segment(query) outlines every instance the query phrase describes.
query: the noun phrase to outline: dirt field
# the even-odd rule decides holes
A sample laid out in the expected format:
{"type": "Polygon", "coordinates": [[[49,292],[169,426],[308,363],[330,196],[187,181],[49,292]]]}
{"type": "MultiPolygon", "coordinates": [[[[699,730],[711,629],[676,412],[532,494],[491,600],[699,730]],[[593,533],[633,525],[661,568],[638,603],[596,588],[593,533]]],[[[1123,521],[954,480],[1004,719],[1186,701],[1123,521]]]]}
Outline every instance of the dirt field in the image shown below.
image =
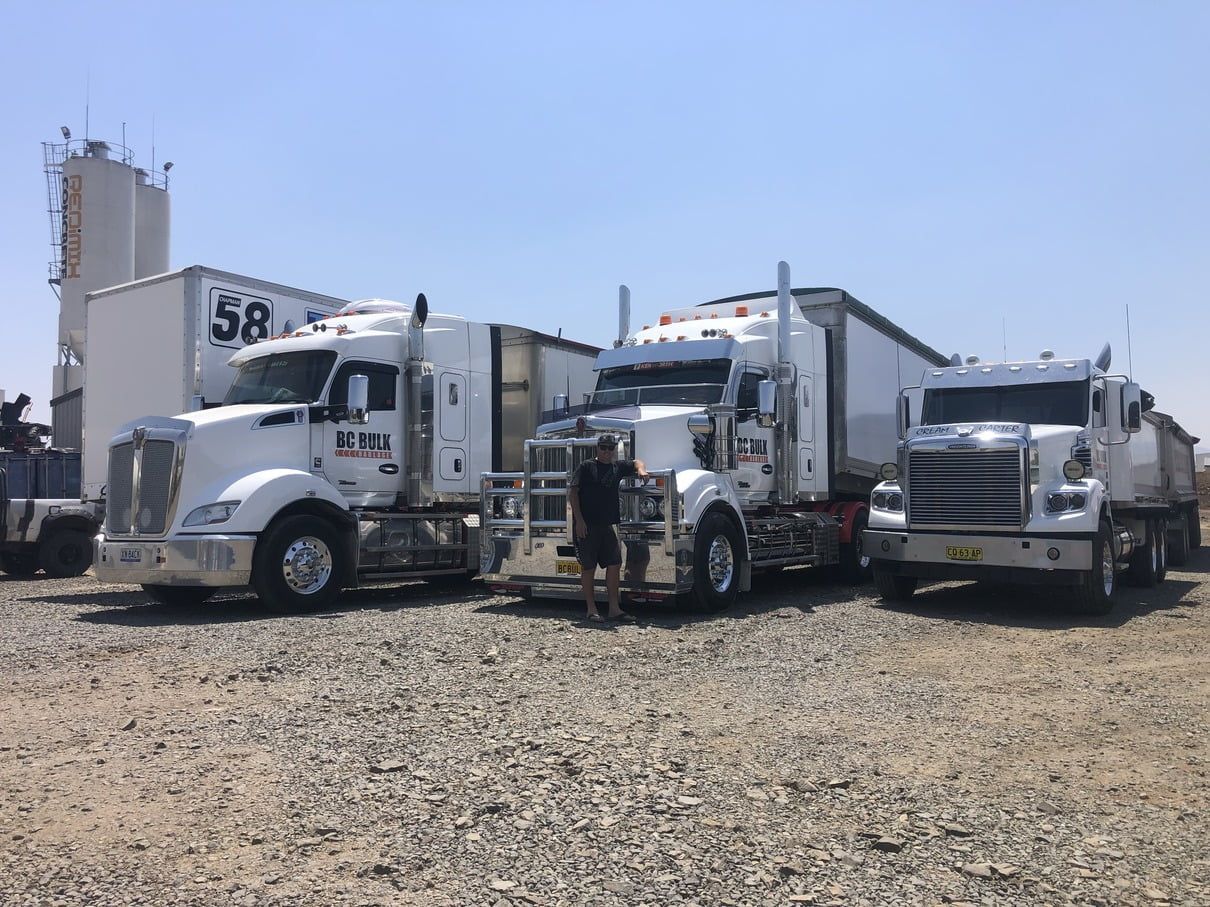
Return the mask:
{"type": "Polygon", "coordinates": [[[295,619],[266,616],[248,596],[229,596],[183,613],[150,604],[139,591],[92,581],[0,581],[0,644],[5,690],[0,710],[0,904],[498,904],[1210,904],[1210,834],[1207,821],[1210,689],[1210,548],[1154,590],[1125,588],[1112,618],[1072,618],[1057,595],[968,586],[931,587],[907,607],[878,607],[868,586],[856,591],[795,570],[760,584],[735,612],[712,617],[652,608],[638,627],[589,628],[573,605],[522,603],[472,588],[451,594],[417,584],[351,595],[334,611],[295,619]]]}

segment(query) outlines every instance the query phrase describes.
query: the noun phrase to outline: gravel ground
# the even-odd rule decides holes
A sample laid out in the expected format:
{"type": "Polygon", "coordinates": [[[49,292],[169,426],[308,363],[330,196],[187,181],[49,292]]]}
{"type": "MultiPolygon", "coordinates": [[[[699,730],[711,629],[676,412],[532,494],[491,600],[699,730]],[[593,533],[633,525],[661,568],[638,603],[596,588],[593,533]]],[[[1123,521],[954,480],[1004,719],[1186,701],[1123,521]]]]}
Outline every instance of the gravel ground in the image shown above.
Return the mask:
{"type": "Polygon", "coordinates": [[[93,581],[0,581],[0,655],[6,692],[0,705],[0,901],[4,905],[603,904],[1210,904],[1207,723],[1210,698],[1210,548],[1156,590],[1126,589],[1112,618],[1071,617],[1055,596],[967,585],[930,587],[908,607],[879,607],[869,587],[853,590],[796,570],[763,581],[735,612],[713,617],[651,607],[640,625],[600,630],[581,623],[578,607],[411,584],[349,594],[337,610],[304,617],[267,617],[248,595],[230,595],[184,612],[150,604],[137,589],[93,581]]]}

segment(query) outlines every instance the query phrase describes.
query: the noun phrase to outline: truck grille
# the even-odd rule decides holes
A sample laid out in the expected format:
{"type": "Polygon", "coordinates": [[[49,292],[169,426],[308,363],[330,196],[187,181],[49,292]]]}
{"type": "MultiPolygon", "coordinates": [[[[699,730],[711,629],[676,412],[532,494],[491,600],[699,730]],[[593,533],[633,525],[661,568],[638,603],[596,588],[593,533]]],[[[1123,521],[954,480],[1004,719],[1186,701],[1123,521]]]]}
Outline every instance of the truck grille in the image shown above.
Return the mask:
{"type": "Polygon", "coordinates": [[[911,450],[909,456],[908,483],[908,514],[911,526],[1019,527],[1023,524],[1022,499],[1022,455],[1019,447],[967,450],[911,450]]]}
{"type": "Polygon", "coordinates": [[[170,522],[176,446],[172,440],[151,439],[144,443],[137,485],[134,479],[135,453],[133,443],[122,443],[111,448],[106,503],[106,527],[109,534],[116,536],[135,534],[142,535],[158,535],[163,533],[170,522]],[[131,513],[137,495],[138,513],[131,513]]]}

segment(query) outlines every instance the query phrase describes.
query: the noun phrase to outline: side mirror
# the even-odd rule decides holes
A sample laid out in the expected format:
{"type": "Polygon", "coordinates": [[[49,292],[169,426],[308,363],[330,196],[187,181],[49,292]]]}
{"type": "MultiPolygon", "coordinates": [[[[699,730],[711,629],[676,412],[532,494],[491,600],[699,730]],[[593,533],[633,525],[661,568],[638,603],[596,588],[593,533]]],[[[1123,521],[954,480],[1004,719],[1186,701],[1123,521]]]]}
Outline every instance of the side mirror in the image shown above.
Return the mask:
{"type": "Polygon", "coordinates": [[[1142,415],[1142,392],[1139,383],[1129,382],[1122,385],[1122,400],[1123,428],[1129,435],[1141,431],[1142,415]]]}
{"type": "Polygon", "coordinates": [[[201,395],[193,395],[190,399],[189,411],[192,412],[202,411],[205,407],[205,398],[201,395]]]}
{"type": "Polygon", "coordinates": [[[367,375],[356,374],[350,376],[348,380],[347,397],[348,421],[352,424],[365,425],[368,421],[368,407],[369,379],[367,375]]]}
{"type": "Polygon", "coordinates": [[[553,409],[556,414],[563,416],[568,416],[570,407],[569,402],[569,398],[567,394],[555,394],[553,400],[553,409]]]}
{"type": "Polygon", "coordinates": [[[909,425],[910,415],[909,401],[906,394],[900,393],[896,402],[896,413],[897,435],[901,441],[906,438],[909,425]]]}
{"type": "Polygon", "coordinates": [[[776,420],[776,412],[777,382],[772,380],[763,380],[758,383],[758,424],[762,427],[774,427],[776,420]]]}

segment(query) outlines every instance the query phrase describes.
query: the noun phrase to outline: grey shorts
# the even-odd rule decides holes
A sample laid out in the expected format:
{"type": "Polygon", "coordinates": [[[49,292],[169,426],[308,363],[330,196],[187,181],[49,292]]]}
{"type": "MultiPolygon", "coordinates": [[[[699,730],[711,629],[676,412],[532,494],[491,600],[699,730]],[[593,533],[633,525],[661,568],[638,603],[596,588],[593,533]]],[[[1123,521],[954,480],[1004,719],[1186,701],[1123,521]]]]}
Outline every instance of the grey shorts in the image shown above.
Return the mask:
{"type": "Polygon", "coordinates": [[[600,525],[589,524],[586,537],[576,539],[576,550],[577,558],[582,568],[594,570],[598,567],[604,568],[622,565],[622,556],[616,527],[610,524],[600,525]]]}

